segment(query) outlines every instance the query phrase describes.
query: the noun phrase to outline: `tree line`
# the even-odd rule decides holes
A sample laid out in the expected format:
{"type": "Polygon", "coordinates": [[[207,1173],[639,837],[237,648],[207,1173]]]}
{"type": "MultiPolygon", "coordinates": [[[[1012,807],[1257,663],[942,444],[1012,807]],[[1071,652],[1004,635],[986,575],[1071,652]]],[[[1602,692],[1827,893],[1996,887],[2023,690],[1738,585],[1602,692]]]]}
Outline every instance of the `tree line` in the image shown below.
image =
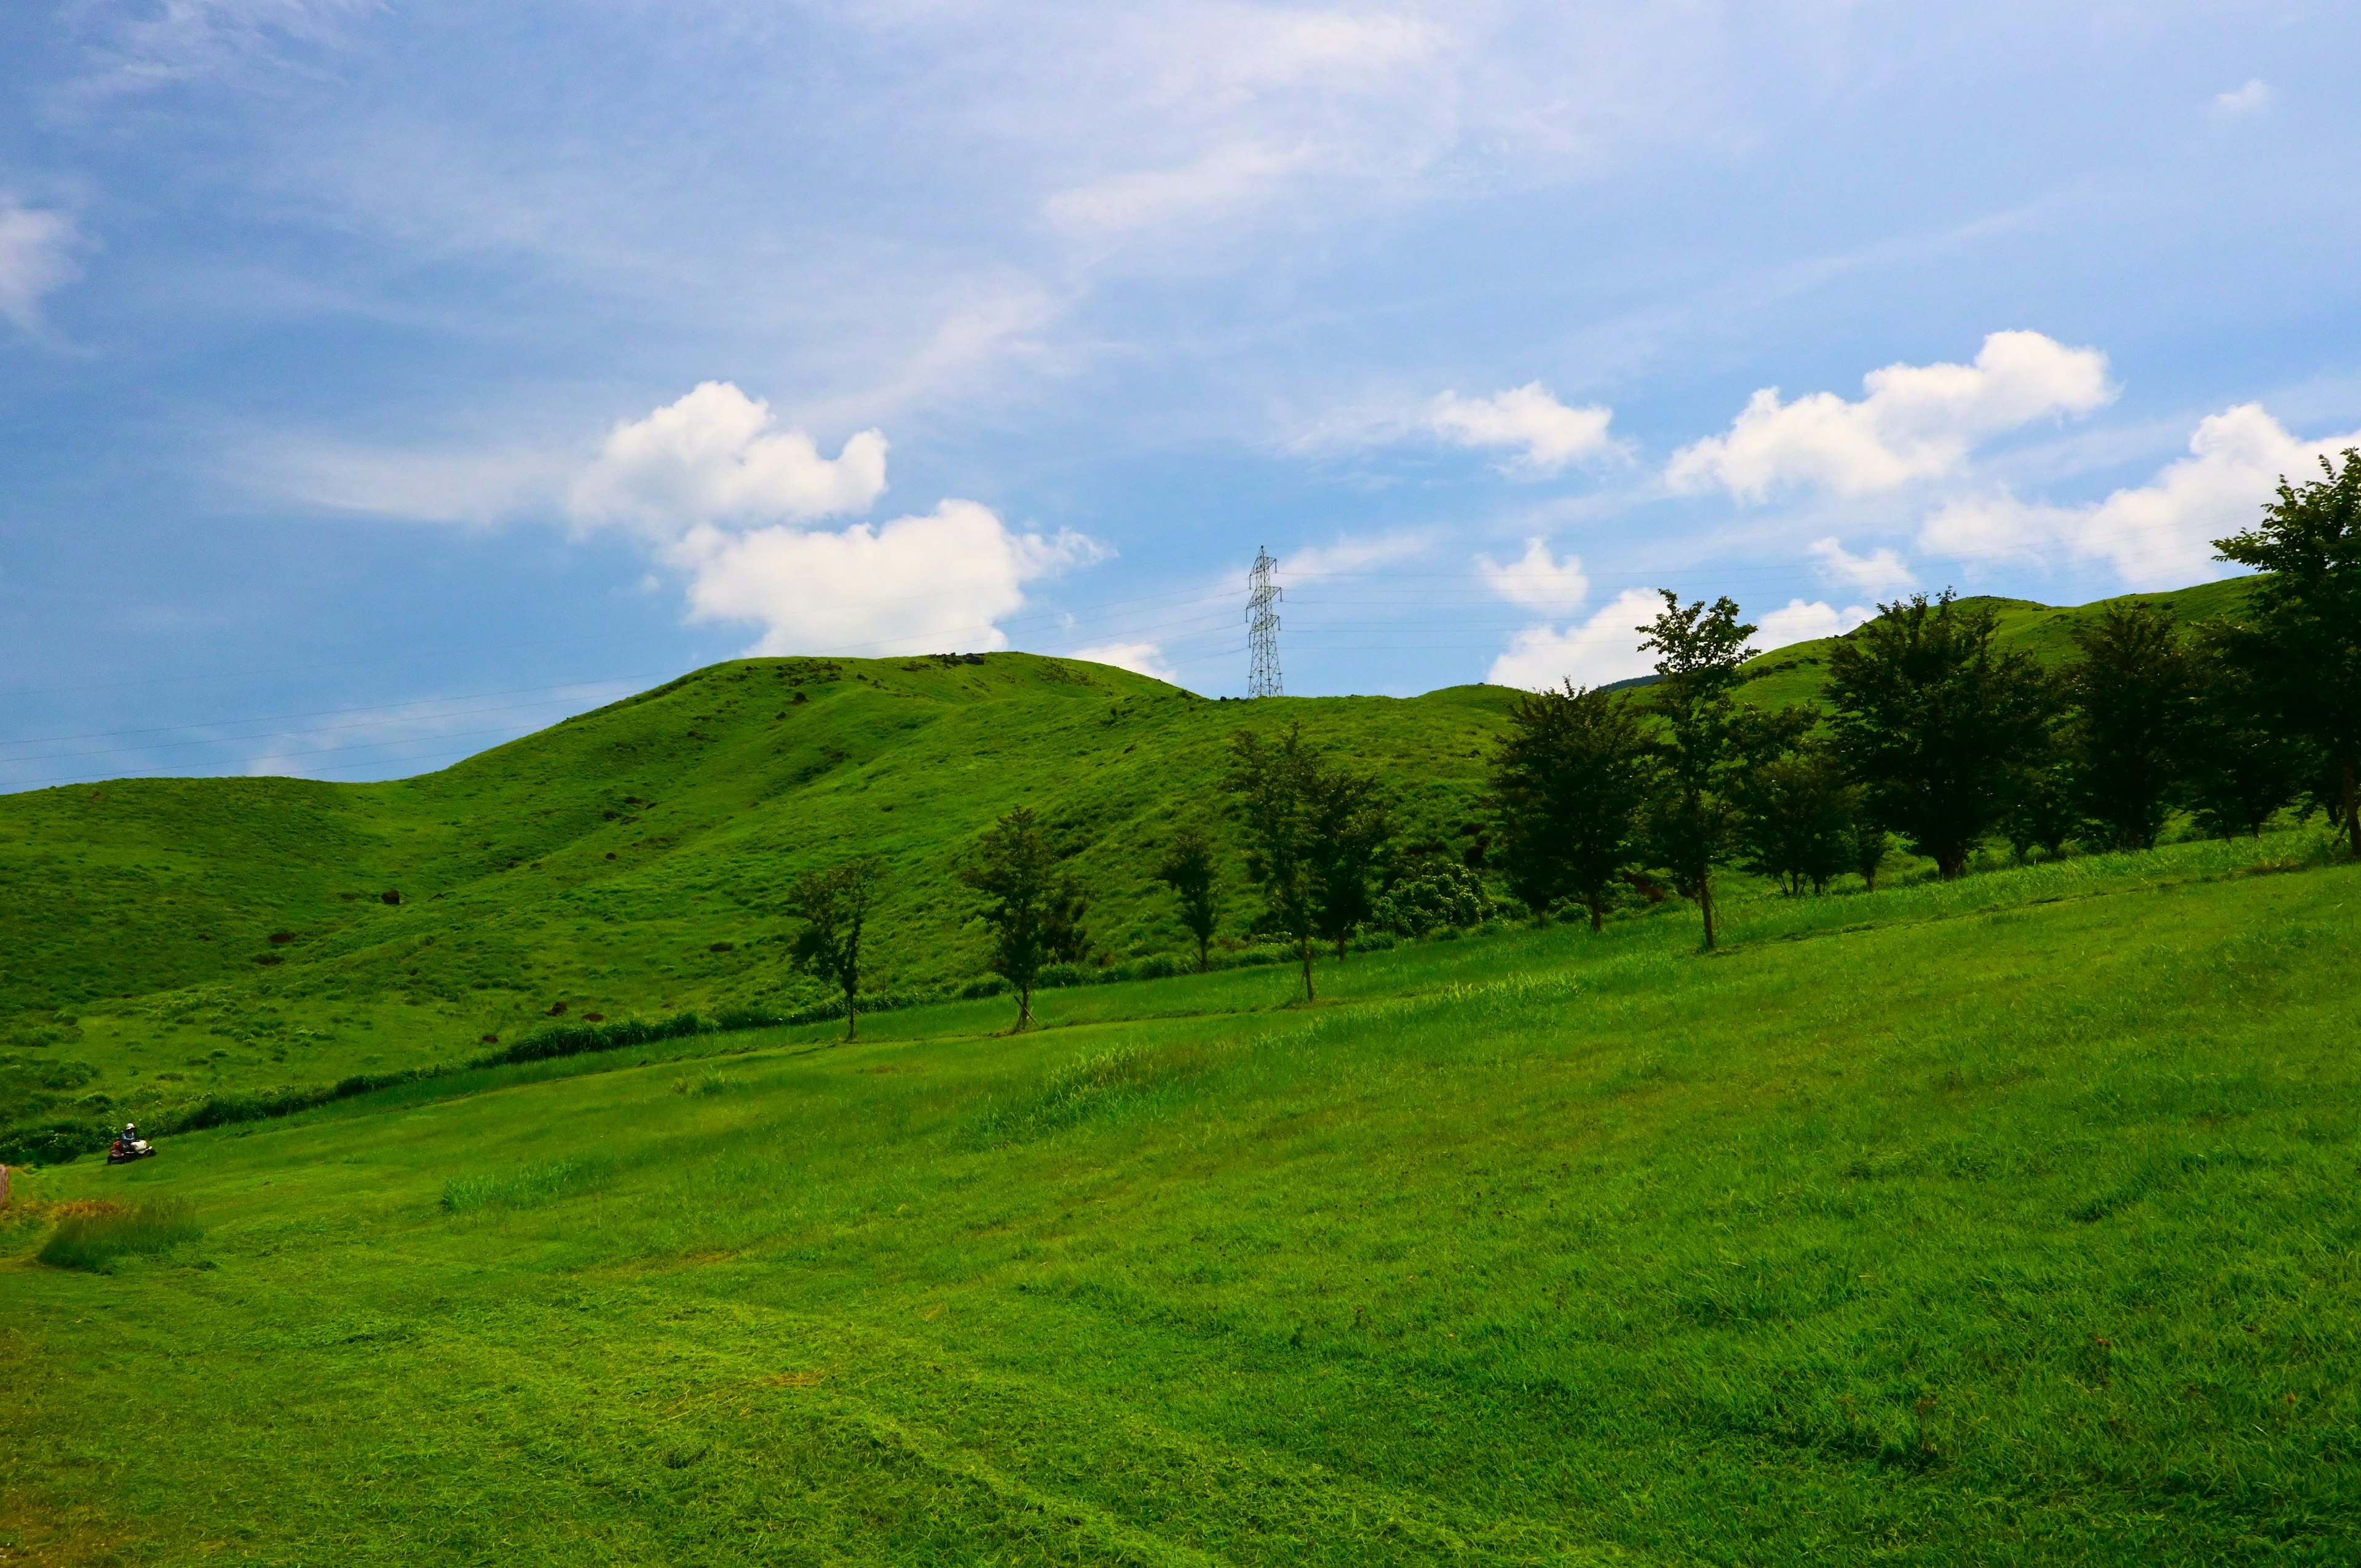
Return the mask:
{"type": "MultiPolygon", "coordinates": [[[[1654,682],[1638,690],[1564,688],[1521,696],[1489,762],[1490,866],[1536,919],[1571,914],[1598,930],[1626,894],[1675,891],[1701,912],[1704,947],[1717,944],[1716,874],[1739,866],[1800,897],[1852,873],[1872,890],[1899,842],[1951,880],[1994,838],[2022,860],[2074,844],[2150,850],[2176,810],[2212,834],[2257,836],[2281,809],[2324,812],[2361,859],[2361,452],[2348,451],[2315,482],[2280,486],[2257,525],[2216,543],[2221,558],[2260,572],[2240,612],[2182,628],[2163,606],[2118,600],[2073,630],[2077,656],[2057,670],[1998,643],[1998,616],[1945,594],[1898,600],[1830,646],[1821,705],[1767,711],[1741,701],[1754,630],[1728,597],[1684,603],[1671,591],[1639,642],[1656,655],[1654,682]]],[[[1222,786],[1247,877],[1262,894],[1252,932],[1286,944],[1312,998],[1315,956],[1374,923],[1413,933],[1481,919],[1489,897],[1470,868],[1395,851],[1396,820],[1380,778],[1320,754],[1295,726],[1275,739],[1237,731],[1222,786]]],[[[1022,1028],[1042,971],[1087,952],[1086,899],[1031,808],[1015,809],[980,837],[960,872],[992,938],[988,966],[1015,991],[1022,1028]]],[[[843,992],[850,1038],[856,1029],[862,930],[883,875],[882,861],[864,857],[800,877],[789,894],[796,963],[843,992]]],[[[1169,888],[1203,970],[1224,912],[1219,850],[1209,833],[1191,826],[1157,849],[1152,875],[1169,888]]]]}

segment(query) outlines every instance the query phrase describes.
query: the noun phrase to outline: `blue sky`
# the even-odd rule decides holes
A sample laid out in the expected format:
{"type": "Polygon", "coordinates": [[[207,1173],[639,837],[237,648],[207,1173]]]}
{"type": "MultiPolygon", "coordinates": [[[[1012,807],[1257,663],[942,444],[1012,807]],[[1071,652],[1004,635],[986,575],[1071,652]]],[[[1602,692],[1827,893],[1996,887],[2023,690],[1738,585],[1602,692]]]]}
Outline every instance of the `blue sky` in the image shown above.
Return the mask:
{"type": "Polygon", "coordinates": [[[1914,587],[2077,601],[2213,576],[2207,540],[2250,519],[2278,475],[2361,437],[2361,125],[2349,72],[2361,17],[2352,5],[1422,5],[511,4],[334,0],[23,0],[0,24],[0,787],[155,772],[389,777],[430,767],[698,664],[752,651],[871,653],[1013,646],[1126,662],[1213,695],[1244,690],[1244,575],[1258,545],[1280,557],[1290,691],[1411,693],[1465,681],[1606,680],[1634,673],[1635,595],[1731,593],[1774,641],[1823,633],[1914,587]]]}

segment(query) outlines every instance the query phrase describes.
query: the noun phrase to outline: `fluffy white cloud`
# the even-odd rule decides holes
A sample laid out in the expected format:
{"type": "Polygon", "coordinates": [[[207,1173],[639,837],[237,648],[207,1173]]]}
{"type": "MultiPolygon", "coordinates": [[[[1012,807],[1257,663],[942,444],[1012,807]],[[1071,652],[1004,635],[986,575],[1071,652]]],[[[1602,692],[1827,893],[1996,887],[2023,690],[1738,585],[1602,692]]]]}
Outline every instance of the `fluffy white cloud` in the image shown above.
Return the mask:
{"type": "Polygon", "coordinates": [[[887,442],[880,431],[866,430],[847,439],[835,460],[822,457],[809,436],[800,430],[777,431],[767,401],[750,398],[731,382],[709,381],[642,419],[620,422],[609,433],[597,459],[577,479],[570,497],[573,514],[585,522],[622,522],[664,536],[699,523],[800,521],[864,511],[884,489],[887,442]]]}
{"type": "Polygon", "coordinates": [[[1177,674],[1165,659],[1159,645],[1148,641],[1108,643],[1078,650],[1068,656],[1076,660],[1112,665],[1170,683],[1177,683],[1177,674]]]}
{"type": "Polygon", "coordinates": [[[2216,116],[2226,119],[2246,117],[2260,114],[2268,108],[2273,97],[2272,90],[2261,79],[2251,79],[2239,88],[2220,93],[2213,100],[2212,110],[2216,116]]]}
{"type": "Polygon", "coordinates": [[[1444,392],[1428,411],[1432,429],[1442,437],[1461,445],[1512,451],[1512,469],[1536,477],[1554,476],[1573,461],[1595,459],[1617,450],[1608,433],[1612,411],[1603,406],[1567,407],[1537,381],[1486,398],[1464,398],[1453,391],[1444,392]]]}
{"type": "Polygon", "coordinates": [[[1514,604],[1548,613],[1565,614],[1578,607],[1587,598],[1588,587],[1579,557],[1554,558],[1544,539],[1533,537],[1522,557],[1504,566],[1484,554],[1476,558],[1479,573],[1493,590],[1514,604]]]}
{"type": "Polygon", "coordinates": [[[1916,586],[1916,576],[1891,547],[1880,547],[1867,556],[1856,555],[1846,550],[1837,537],[1829,536],[1814,542],[1809,548],[1827,579],[1876,598],[1904,592],[1916,586]]]}
{"type": "Polygon", "coordinates": [[[1719,486],[1740,499],[1761,499],[1780,487],[1810,484],[1848,497],[1889,490],[1916,480],[1954,473],[1978,442],[2047,415],[2086,413],[2112,400],[2116,390],[2107,380],[2105,356],[2093,348],[2069,348],[2038,333],[2017,331],[1988,334],[1973,364],[1893,365],[1864,377],[1865,397],[1852,403],[1823,391],[1784,404],[1776,387],[1757,390],[1727,435],[1707,438],[1677,452],[1667,469],[1667,480],[1677,489],[1695,491],[1719,486]]]}
{"type": "Polygon", "coordinates": [[[1105,557],[1105,548],[1070,531],[1052,537],[1012,532],[990,509],[972,501],[947,499],[932,512],[830,532],[769,526],[738,533],[700,522],[665,550],[666,559],[690,575],[688,597],[693,620],[757,620],[767,629],[753,651],[760,653],[823,652],[865,655],[956,649],[995,650],[1008,645],[995,622],[1023,607],[1025,583],[1105,557]]]}
{"type": "Polygon", "coordinates": [[[73,255],[79,237],[72,219],[61,213],[27,208],[0,197],[0,315],[23,331],[33,332],[39,326],[39,306],[43,298],[78,275],[73,255]]]}
{"type": "Polygon", "coordinates": [[[1516,634],[1509,650],[1496,659],[1486,678],[1492,684],[1534,690],[1554,687],[1569,678],[1577,685],[1603,685],[1652,673],[1654,655],[1639,649],[1640,627],[1653,620],[1663,609],[1661,598],[1650,589],[1629,589],[1580,624],[1562,630],[1547,626],[1525,629],[1516,634]]]}
{"type": "Polygon", "coordinates": [[[2021,502],[2007,495],[1965,499],[1948,505],[1928,520],[1920,535],[1924,549],[1968,558],[2026,555],[2043,559],[2062,550],[2080,557],[2106,559],[2129,587],[2163,588],[2223,575],[2212,543],[2254,523],[2282,477],[2298,483],[2317,477],[2319,459],[2361,444],[2361,432],[2309,440],[2298,439],[2259,405],[2246,403],[2202,420],[2190,440],[2190,455],[2168,466],[2147,485],[2120,489],[2090,507],[2061,507],[2021,502]]]}
{"type": "Polygon", "coordinates": [[[1827,603],[1793,598],[1785,607],[1762,614],[1757,620],[1758,632],[1752,643],[1759,650],[1768,652],[1799,642],[1835,637],[1872,619],[1875,612],[1862,606],[1850,606],[1840,610],[1827,603]]]}

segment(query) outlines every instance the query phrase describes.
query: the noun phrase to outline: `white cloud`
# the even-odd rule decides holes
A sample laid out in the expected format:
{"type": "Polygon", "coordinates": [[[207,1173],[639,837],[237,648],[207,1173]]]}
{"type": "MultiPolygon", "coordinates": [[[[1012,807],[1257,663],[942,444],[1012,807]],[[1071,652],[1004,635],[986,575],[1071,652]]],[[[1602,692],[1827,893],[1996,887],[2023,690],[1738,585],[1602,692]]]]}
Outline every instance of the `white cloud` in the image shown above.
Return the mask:
{"type": "Polygon", "coordinates": [[[804,521],[865,510],[885,488],[887,441],[880,431],[867,430],[847,439],[835,460],[822,457],[809,436],[800,430],[774,431],[774,418],[766,401],[750,398],[731,382],[708,381],[642,419],[619,422],[608,436],[599,455],[575,481],[570,508],[580,521],[625,522],[664,536],[698,523],[804,521]]]}
{"type": "Polygon", "coordinates": [[[1332,544],[1304,547],[1288,554],[1279,560],[1276,572],[1283,586],[1287,579],[1355,575],[1410,559],[1427,552],[1433,541],[1433,530],[1417,529],[1363,538],[1341,537],[1332,544]]]}
{"type": "Polygon", "coordinates": [[[1013,533],[991,510],[972,501],[948,499],[929,512],[828,532],[773,525],[737,534],[708,523],[696,524],[664,552],[667,561],[690,574],[688,595],[692,620],[752,620],[766,628],[753,652],[825,652],[863,655],[958,649],[995,650],[1008,644],[995,622],[1022,608],[1026,583],[1106,557],[1106,548],[1077,533],[1013,533]]]}
{"type": "Polygon", "coordinates": [[[1148,641],[1111,642],[1079,650],[1067,656],[1072,659],[1111,665],[1170,683],[1177,684],[1177,674],[1165,659],[1159,644],[1148,641]]]}
{"type": "Polygon", "coordinates": [[[1447,390],[1433,403],[1429,416],[1432,429],[1445,439],[1470,447],[1517,449],[1512,469],[1536,477],[1554,476],[1571,462],[1601,457],[1618,449],[1608,434],[1612,411],[1604,406],[1567,407],[1537,381],[1486,398],[1465,398],[1447,390]]]}
{"type": "Polygon", "coordinates": [[[2246,117],[2261,114],[2268,108],[2273,99],[2272,88],[2259,79],[2251,79],[2239,88],[2220,93],[2212,102],[2212,111],[2218,117],[2227,119],[2246,117]]]}
{"type": "Polygon", "coordinates": [[[1919,537],[1927,550],[1969,558],[2018,554],[2045,559],[2061,550],[2084,558],[2104,558],[2132,588],[2165,588],[2224,575],[2212,543],[2255,523],[2282,476],[2299,484],[2318,475],[2318,459],[2361,444],[2361,432],[2311,440],[2298,439],[2258,404],[2244,404],[2203,419],[2190,439],[2190,455],[2167,466],[2149,484],[2118,490],[2089,507],[2063,507],[2021,502],[2007,495],[1964,499],[1946,506],[1927,521],[1919,537]]]}
{"type": "Polygon", "coordinates": [[[1509,650],[1496,659],[1486,677],[1490,684],[1530,689],[1552,688],[1571,678],[1577,685],[1603,685],[1652,673],[1654,656],[1640,649],[1640,627],[1653,621],[1664,608],[1661,597],[1653,590],[1634,589],[1624,592],[1585,621],[1562,631],[1548,626],[1525,629],[1516,634],[1509,650]]]}
{"type": "Polygon", "coordinates": [[[1675,488],[1694,491],[1719,486],[1739,499],[1760,500],[1778,488],[1810,484],[1848,497],[1877,492],[1958,471],[1975,444],[2046,415],[2086,413],[2112,400],[2117,390],[2107,381],[2105,356],[2095,349],[2067,347],[2038,333],[2015,331],[1988,334],[1973,364],[1892,365],[1864,377],[1865,398],[1853,403],[1822,391],[1783,404],[1776,387],[1758,390],[1725,436],[1706,438],[1676,453],[1666,473],[1675,488]]]}
{"type": "Polygon", "coordinates": [[[565,494],[579,455],[524,446],[504,449],[379,449],[297,441],[237,453],[226,467],[237,481],[262,484],[275,492],[313,506],[418,521],[488,524],[550,505],[565,494]]]}
{"type": "Polygon", "coordinates": [[[39,307],[43,298],[79,275],[72,254],[79,241],[74,220],[63,214],[24,207],[10,200],[0,197],[0,315],[24,332],[37,332],[40,324],[39,307]]]}
{"type": "Polygon", "coordinates": [[[1826,578],[1875,598],[1904,592],[1916,586],[1916,576],[1892,547],[1880,547],[1865,557],[1848,552],[1836,536],[1828,536],[1814,542],[1809,548],[1826,578]]]}
{"type": "Polygon", "coordinates": [[[1588,586],[1578,556],[1556,560],[1543,539],[1534,536],[1521,557],[1503,567],[1486,554],[1476,558],[1479,573],[1493,590],[1512,603],[1546,613],[1565,614],[1578,607],[1587,598],[1588,586]]]}
{"type": "Polygon", "coordinates": [[[1403,100],[1432,91],[1445,65],[1449,36],[1415,17],[1238,5],[1112,11],[1093,43],[1100,93],[1113,88],[1094,151],[1131,156],[1131,167],[1104,168],[1051,190],[1043,200],[1043,214],[1057,228],[1095,238],[1222,218],[1263,206],[1303,181],[1369,174],[1430,158],[1436,129],[1427,115],[1400,112],[1403,100]],[[1124,148],[1124,131],[1154,132],[1124,148]]]}
{"type": "Polygon", "coordinates": [[[1876,612],[1863,606],[1850,606],[1840,610],[1827,603],[1793,598],[1785,607],[1764,613],[1758,618],[1758,634],[1753,640],[1754,647],[1768,652],[1800,642],[1835,637],[1872,619],[1876,612]]]}

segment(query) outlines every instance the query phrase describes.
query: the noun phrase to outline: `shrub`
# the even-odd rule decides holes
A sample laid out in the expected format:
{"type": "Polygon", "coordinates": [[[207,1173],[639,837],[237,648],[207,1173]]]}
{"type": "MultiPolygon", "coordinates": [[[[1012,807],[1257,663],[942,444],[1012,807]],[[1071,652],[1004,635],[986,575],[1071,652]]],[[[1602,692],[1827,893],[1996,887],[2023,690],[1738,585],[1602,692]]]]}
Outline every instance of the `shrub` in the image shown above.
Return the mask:
{"type": "Polygon", "coordinates": [[[178,1200],[162,1200],[128,1209],[110,1204],[74,1208],[64,1213],[38,1255],[39,1261],[52,1266],[105,1272],[115,1259],[126,1255],[152,1255],[203,1234],[187,1202],[178,1200]]]}
{"type": "Polygon", "coordinates": [[[1437,929],[1473,927],[1490,917],[1492,905],[1480,875],[1468,868],[1442,860],[1431,860],[1404,876],[1377,902],[1376,923],[1386,929],[1415,938],[1437,929]]]}

